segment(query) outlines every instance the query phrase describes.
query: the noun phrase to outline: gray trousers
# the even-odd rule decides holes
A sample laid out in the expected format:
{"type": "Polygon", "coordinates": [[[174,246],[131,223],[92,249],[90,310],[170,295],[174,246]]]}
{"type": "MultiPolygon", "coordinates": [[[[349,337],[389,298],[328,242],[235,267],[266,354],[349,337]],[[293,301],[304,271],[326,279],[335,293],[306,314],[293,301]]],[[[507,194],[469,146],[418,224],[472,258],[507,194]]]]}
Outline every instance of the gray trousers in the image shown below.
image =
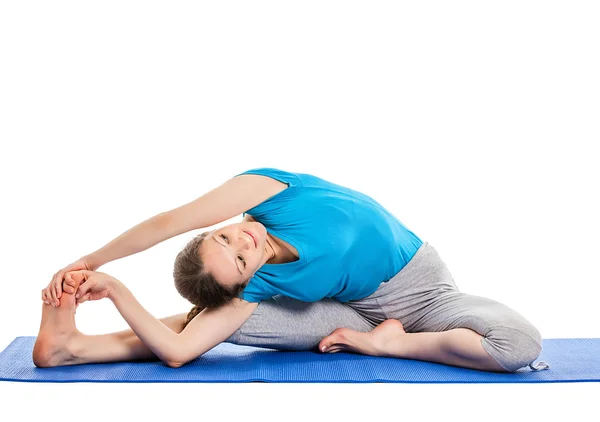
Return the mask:
{"type": "Polygon", "coordinates": [[[513,371],[530,364],[540,355],[542,348],[542,339],[539,331],[522,315],[505,305],[488,298],[466,294],[459,291],[447,267],[436,251],[428,242],[424,242],[407,265],[388,281],[382,282],[376,291],[366,298],[342,303],[334,299],[327,298],[314,302],[304,302],[280,295],[261,302],[250,317],[226,342],[237,344],[283,350],[317,350],[318,343],[337,328],[344,327],[367,333],[387,319],[397,319],[402,323],[406,332],[437,332],[460,328],[468,328],[482,335],[482,347],[506,370],[513,371]]]}

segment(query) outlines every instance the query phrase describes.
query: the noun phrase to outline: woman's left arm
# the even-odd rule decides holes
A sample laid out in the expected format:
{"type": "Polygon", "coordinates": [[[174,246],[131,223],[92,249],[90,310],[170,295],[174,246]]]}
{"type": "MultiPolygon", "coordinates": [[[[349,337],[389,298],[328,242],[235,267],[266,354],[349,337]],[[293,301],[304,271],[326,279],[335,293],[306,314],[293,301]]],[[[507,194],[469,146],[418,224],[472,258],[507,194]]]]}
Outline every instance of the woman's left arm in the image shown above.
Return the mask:
{"type": "Polygon", "coordinates": [[[123,283],[117,282],[110,297],[120,313],[138,337],[157,357],[170,367],[179,367],[203,354],[228,338],[249,318],[258,304],[239,299],[215,309],[205,309],[192,320],[181,333],[177,334],[149,313],[135,298],[129,289],[123,283]]]}
{"type": "Polygon", "coordinates": [[[203,354],[228,338],[248,319],[259,304],[237,298],[227,304],[215,309],[205,309],[192,320],[180,334],[173,331],[152,315],[140,304],[129,289],[121,282],[115,278],[104,273],[89,271],[81,271],[85,280],[79,287],[77,295],[81,301],[96,300],[107,297],[113,302],[119,312],[140,340],[162,361],[170,367],[179,367],[203,354]]]}
{"type": "MultiPolygon", "coordinates": [[[[115,279],[109,297],[127,323],[142,342],[162,361],[171,366],[170,362],[176,362],[178,357],[178,351],[181,347],[182,336],[178,334],[165,325],[146,310],[123,283],[115,279]]],[[[200,356],[205,351],[199,351],[200,356]]]]}

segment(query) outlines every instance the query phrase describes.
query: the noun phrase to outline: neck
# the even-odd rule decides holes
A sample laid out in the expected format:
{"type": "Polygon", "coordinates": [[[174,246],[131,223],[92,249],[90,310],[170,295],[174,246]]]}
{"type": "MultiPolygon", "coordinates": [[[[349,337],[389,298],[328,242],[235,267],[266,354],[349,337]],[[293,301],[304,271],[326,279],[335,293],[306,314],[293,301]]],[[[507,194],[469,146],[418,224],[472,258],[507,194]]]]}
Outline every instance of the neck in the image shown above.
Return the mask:
{"type": "Polygon", "coordinates": [[[266,246],[267,244],[267,252],[266,256],[267,258],[266,263],[273,264],[278,262],[280,254],[280,248],[271,236],[267,233],[266,246]]]}

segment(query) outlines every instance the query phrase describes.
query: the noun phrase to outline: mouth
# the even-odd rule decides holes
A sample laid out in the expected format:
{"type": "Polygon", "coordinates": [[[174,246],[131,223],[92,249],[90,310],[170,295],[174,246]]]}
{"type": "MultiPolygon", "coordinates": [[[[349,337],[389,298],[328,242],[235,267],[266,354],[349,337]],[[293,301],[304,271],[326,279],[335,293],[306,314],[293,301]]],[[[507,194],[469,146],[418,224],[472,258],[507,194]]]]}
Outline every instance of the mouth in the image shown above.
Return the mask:
{"type": "Polygon", "coordinates": [[[246,231],[244,232],[249,235],[252,239],[255,245],[255,249],[257,246],[257,241],[253,233],[246,231]]]}

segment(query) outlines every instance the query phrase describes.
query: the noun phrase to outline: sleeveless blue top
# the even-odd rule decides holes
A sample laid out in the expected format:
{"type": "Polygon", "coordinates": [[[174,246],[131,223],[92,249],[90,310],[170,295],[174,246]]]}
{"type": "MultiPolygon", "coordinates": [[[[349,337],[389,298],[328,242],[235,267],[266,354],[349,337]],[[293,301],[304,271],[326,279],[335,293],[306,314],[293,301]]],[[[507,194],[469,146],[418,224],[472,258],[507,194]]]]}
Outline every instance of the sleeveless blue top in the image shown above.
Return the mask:
{"type": "Polygon", "coordinates": [[[277,264],[264,264],[249,281],[240,297],[249,302],[258,302],[279,294],[307,302],[313,302],[325,298],[334,298],[341,302],[360,299],[372,294],[382,282],[386,282],[401,270],[411,259],[423,242],[380,204],[367,195],[309,174],[289,172],[273,168],[255,168],[236,175],[255,174],[267,176],[287,184],[287,188],[245,212],[264,225],[268,233],[293,245],[299,253],[299,260],[277,264]]]}

